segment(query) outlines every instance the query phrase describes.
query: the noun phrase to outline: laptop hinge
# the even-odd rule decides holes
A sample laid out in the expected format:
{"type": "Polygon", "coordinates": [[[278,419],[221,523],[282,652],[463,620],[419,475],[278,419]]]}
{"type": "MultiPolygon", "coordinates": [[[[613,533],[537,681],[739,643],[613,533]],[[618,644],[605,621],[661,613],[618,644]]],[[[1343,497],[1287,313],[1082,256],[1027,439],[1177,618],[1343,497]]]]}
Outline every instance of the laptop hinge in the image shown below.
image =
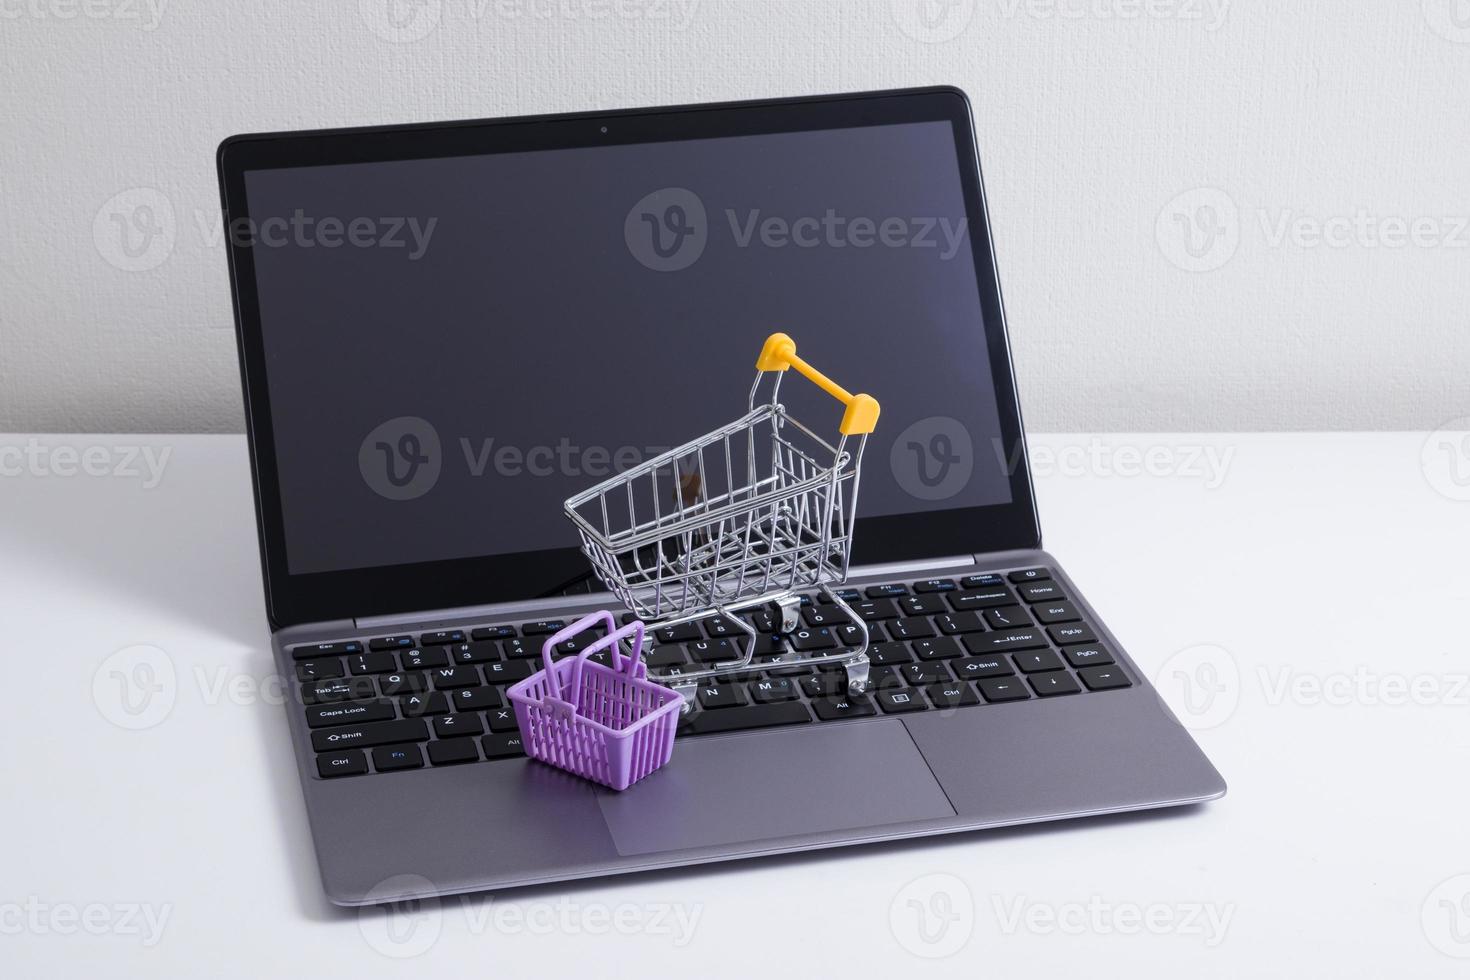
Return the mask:
{"type": "MultiPolygon", "coordinates": [[[[597,593],[422,611],[411,613],[355,618],[354,623],[359,630],[389,632],[402,627],[478,620],[534,618],[538,612],[583,608],[603,608],[615,601],[609,592],[597,593]]],[[[850,571],[850,578],[866,578],[876,576],[916,576],[973,566],[977,560],[975,555],[960,555],[949,557],[855,566],[850,571]]]]}

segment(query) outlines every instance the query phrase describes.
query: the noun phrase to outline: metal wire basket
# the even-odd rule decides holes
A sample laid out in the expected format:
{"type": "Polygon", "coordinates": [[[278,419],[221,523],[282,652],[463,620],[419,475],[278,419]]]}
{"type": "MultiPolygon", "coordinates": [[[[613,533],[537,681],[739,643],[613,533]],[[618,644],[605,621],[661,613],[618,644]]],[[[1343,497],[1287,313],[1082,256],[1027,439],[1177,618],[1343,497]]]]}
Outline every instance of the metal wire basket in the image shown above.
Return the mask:
{"type": "Polygon", "coordinates": [[[879,414],[879,405],[870,395],[849,393],[797,356],[795,341],[781,333],[771,335],[762,349],[745,416],[570,498],[565,505],[596,574],[635,615],[656,625],[671,625],[723,615],[747,636],[744,655],[705,669],[655,676],[662,682],[684,687],[750,666],[759,633],[735,613],[773,601],[781,611],[781,632],[797,631],[801,590],[821,589],[848,616],[852,627],[839,630],[838,648],[802,658],[803,664],[839,661],[848,666],[849,689],[858,693],[867,686],[867,625],[833,589],[848,577],[862,455],[879,414]],[[781,378],[792,367],[846,406],[835,445],[788,414],[779,400],[781,378]],[[773,375],[769,400],[757,403],[766,376],[773,375]]]}

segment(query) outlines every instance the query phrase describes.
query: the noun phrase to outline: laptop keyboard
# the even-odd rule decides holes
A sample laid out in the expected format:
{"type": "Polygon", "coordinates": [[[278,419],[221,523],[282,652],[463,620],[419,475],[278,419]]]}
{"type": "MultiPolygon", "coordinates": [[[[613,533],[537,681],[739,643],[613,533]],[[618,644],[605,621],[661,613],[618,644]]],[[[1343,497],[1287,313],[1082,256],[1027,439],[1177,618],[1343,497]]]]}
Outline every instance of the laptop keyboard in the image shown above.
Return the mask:
{"type": "MultiPolygon", "coordinates": [[[[776,611],[762,608],[746,614],[761,633],[754,664],[744,674],[704,682],[678,732],[683,737],[878,716],[960,709],[1128,688],[1133,683],[1045,567],[845,589],[839,592],[870,630],[870,691],[850,697],[840,665],[804,666],[801,658],[845,644],[857,629],[839,608],[818,598],[804,597],[799,629],[787,637],[775,636],[776,611]]],[[[518,728],[505,688],[537,671],[543,638],[567,625],[563,620],[543,620],[297,646],[291,650],[320,777],[331,778],[492,761],[523,756],[518,728]]],[[[653,630],[647,659],[654,673],[677,673],[737,658],[747,635],[735,623],[714,619],[653,630]]],[[[574,654],[592,641],[584,635],[560,645],[561,654],[574,654]]]]}

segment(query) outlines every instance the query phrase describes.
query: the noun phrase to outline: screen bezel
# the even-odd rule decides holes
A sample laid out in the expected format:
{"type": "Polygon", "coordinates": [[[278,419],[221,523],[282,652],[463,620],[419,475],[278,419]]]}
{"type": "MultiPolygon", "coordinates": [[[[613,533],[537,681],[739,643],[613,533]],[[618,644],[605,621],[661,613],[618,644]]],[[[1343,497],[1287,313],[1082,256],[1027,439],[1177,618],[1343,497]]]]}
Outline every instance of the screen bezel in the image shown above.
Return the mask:
{"type": "MultiPolygon", "coordinates": [[[[250,217],[244,175],[250,170],[475,155],[941,121],[953,126],[1006,460],[1014,460],[1009,504],[864,518],[857,525],[852,563],[862,565],[1040,546],[1040,538],[969,100],[958,88],[941,87],[851,95],[477,121],[233,136],[220,143],[217,158],[225,225],[250,217]]],[[[289,569],[253,257],[247,245],[226,234],[268,616],[274,629],[302,623],[381,616],[533,598],[525,583],[562,582],[568,570],[587,568],[577,549],[561,549],[350,570],[292,575],[289,569]]]]}

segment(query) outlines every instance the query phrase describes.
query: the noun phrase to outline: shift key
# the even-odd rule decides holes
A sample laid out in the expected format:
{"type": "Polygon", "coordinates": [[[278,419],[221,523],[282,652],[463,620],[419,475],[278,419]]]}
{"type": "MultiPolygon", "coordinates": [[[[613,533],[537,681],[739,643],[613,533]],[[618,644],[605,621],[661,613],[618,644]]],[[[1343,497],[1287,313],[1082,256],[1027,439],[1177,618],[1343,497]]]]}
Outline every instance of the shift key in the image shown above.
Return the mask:
{"type": "Polygon", "coordinates": [[[350,747],[369,747],[402,742],[426,741],[429,737],[427,726],[422,719],[406,719],[401,720],[317,730],[311,734],[315,751],[321,752],[350,747]]]}

